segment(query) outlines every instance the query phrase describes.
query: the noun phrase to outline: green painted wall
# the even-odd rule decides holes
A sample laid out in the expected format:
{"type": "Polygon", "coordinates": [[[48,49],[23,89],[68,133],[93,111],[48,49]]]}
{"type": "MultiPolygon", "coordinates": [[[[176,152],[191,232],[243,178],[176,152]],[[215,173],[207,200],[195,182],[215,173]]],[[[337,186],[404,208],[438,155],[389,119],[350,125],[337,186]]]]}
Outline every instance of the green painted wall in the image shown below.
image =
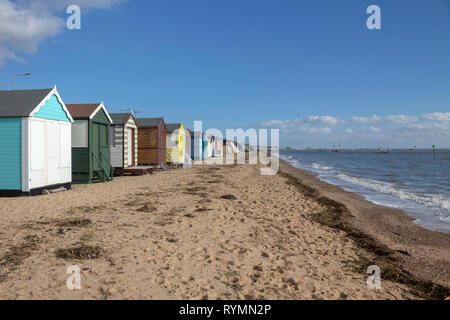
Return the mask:
{"type": "Polygon", "coordinates": [[[94,176],[94,172],[100,170],[100,166],[97,161],[92,156],[92,152],[96,156],[98,160],[106,162],[103,166],[107,169],[109,169],[111,159],[110,158],[110,122],[103,110],[101,109],[89,122],[89,148],[72,148],[73,153],[72,157],[73,161],[72,165],[73,167],[73,172],[82,172],[83,174],[74,175],[73,178],[74,182],[85,183],[89,183],[93,182],[94,176]]]}

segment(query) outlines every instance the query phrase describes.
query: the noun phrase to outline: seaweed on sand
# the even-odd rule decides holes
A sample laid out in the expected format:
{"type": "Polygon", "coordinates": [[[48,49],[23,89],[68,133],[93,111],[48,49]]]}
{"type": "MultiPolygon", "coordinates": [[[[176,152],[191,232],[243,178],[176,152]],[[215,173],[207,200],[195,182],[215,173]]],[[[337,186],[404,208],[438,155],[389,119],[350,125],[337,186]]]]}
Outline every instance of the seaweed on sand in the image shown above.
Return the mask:
{"type": "Polygon", "coordinates": [[[234,195],[228,194],[226,195],[222,195],[221,198],[224,199],[231,200],[235,200],[237,199],[234,195]]]}
{"type": "Polygon", "coordinates": [[[427,299],[444,299],[450,296],[450,288],[437,284],[427,280],[423,280],[413,275],[403,268],[401,259],[396,251],[391,249],[368,234],[361,231],[350,224],[345,218],[352,217],[349,209],[343,204],[320,194],[318,190],[304,184],[298,179],[284,172],[278,174],[286,179],[286,183],[295,187],[298,191],[314,200],[327,209],[324,211],[310,215],[310,218],[315,221],[331,228],[342,231],[360,247],[370,253],[374,257],[370,258],[361,256],[356,268],[359,272],[366,273],[367,267],[371,265],[377,265],[382,271],[381,275],[382,279],[407,285],[411,288],[413,293],[419,297],[427,299]]]}
{"type": "Polygon", "coordinates": [[[92,221],[89,219],[75,219],[71,220],[62,220],[58,222],[57,221],[57,226],[60,227],[86,227],[92,224],[92,221]]]}
{"type": "Polygon", "coordinates": [[[34,251],[38,250],[39,246],[40,239],[35,235],[30,235],[24,238],[24,242],[18,245],[13,247],[2,256],[0,258],[0,267],[7,269],[6,273],[0,275],[0,282],[6,281],[8,271],[12,270],[22,263],[26,259],[31,256],[34,251]]]}
{"type": "Polygon", "coordinates": [[[76,259],[78,260],[97,259],[103,255],[105,251],[101,247],[97,246],[83,246],[76,247],[63,249],[58,249],[56,252],[56,257],[61,258],[67,260],[71,260],[76,259]]]}

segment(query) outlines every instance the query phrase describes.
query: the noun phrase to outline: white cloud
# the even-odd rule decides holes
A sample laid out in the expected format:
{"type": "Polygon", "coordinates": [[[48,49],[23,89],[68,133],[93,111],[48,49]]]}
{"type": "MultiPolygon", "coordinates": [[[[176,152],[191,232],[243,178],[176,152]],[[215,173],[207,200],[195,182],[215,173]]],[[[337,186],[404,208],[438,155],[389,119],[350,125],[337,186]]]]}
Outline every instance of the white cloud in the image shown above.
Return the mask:
{"type": "Polygon", "coordinates": [[[37,11],[27,8],[23,8],[7,0],[0,0],[0,66],[5,59],[19,60],[15,53],[16,51],[28,53],[32,53],[36,50],[39,43],[46,38],[55,36],[60,31],[64,24],[62,19],[54,16],[47,12],[37,11]]]}
{"type": "Polygon", "coordinates": [[[382,118],[378,116],[374,115],[371,117],[357,117],[357,116],[350,118],[351,121],[361,123],[374,123],[382,121],[382,118]]]}
{"type": "Polygon", "coordinates": [[[310,117],[288,120],[272,120],[263,122],[259,125],[265,127],[282,128],[286,128],[304,126],[327,125],[336,125],[344,121],[331,116],[308,116],[310,117]]]}
{"type": "Polygon", "coordinates": [[[405,123],[414,123],[418,121],[418,117],[414,116],[404,115],[405,114],[401,114],[399,115],[391,115],[384,117],[384,120],[389,121],[387,122],[400,123],[398,124],[405,123]]]}
{"type": "Polygon", "coordinates": [[[384,116],[374,115],[370,117],[362,117],[356,116],[351,118],[347,121],[330,116],[312,116],[300,119],[286,120],[273,120],[261,123],[262,127],[279,128],[281,133],[282,144],[298,147],[311,147],[328,148],[336,144],[340,144],[344,147],[357,148],[362,147],[409,148],[415,146],[429,148],[433,143],[442,148],[450,148],[450,113],[443,113],[435,112],[418,116],[401,114],[384,116]]]}
{"type": "Polygon", "coordinates": [[[324,124],[335,125],[342,121],[338,119],[331,116],[309,116],[308,118],[304,119],[305,124],[306,123],[313,124],[324,124]]]}
{"type": "Polygon", "coordinates": [[[79,1],[67,0],[38,0],[30,1],[21,0],[17,1],[5,0],[0,0],[0,67],[8,59],[19,61],[24,61],[16,55],[19,53],[34,53],[37,49],[38,45],[45,39],[53,37],[64,30],[65,23],[65,19],[56,15],[55,12],[66,8],[68,5],[76,3],[82,8],[107,9],[124,0],[83,0],[79,1]]]}
{"type": "Polygon", "coordinates": [[[433,113],[425,114],[421,116],[423,119],[433,121],[450,121],[450,113],[443,113],[435,112],[433,113]]]}

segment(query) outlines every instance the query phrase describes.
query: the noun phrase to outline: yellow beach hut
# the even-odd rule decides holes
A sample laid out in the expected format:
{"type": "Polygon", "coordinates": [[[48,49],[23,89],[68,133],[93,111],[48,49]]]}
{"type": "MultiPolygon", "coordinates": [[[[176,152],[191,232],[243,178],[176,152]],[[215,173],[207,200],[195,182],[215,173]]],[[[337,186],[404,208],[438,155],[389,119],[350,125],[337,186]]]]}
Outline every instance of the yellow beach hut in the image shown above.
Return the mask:
{"type": "Polygon", "coordinates": [[[167,149],[167,163],[170,163],[178,165],[182,165],[185,163],[186,153],[186,143],[185,130],[182,123],[176,123],[174,124],[167,124],[166,151],[167,149]]]}

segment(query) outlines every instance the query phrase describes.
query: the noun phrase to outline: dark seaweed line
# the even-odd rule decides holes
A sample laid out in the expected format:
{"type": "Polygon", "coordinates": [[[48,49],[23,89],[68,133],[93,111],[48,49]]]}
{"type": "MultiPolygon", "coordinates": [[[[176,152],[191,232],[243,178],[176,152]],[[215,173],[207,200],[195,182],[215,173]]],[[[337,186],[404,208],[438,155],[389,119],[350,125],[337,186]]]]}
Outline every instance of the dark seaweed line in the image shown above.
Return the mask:
{"type": "Polygon", "coordinates": [[[312,198],[320,204],[327,208],[325,211],[310,215],[311,219],[333,229],[344,231],[349,238],[351,239],[361,248],[372,254],[375,258],[371,259],[360,256],[360,261],[354,268],[361,273],[365,273],[368,266],[374,264],[379,266],[382,271],[381,275],[383,279],[407,285],[412,289],[412,293],[421,298],[428,299],[444,299],[450,296],[450,288],[435,283],[431,281],[421,279],[413,275],[404,269],[401,264],[401,259],[399,259],[396,252],[369,235],[356,228],[344,219],[351,216],[349,209],[343,204],[320,194],[319,190],[303,184],[300,180],[293,176],[284,172],[279,172],[280,176],[286,178],[286,183],[294,186],[303,194],[312,198]]]}

